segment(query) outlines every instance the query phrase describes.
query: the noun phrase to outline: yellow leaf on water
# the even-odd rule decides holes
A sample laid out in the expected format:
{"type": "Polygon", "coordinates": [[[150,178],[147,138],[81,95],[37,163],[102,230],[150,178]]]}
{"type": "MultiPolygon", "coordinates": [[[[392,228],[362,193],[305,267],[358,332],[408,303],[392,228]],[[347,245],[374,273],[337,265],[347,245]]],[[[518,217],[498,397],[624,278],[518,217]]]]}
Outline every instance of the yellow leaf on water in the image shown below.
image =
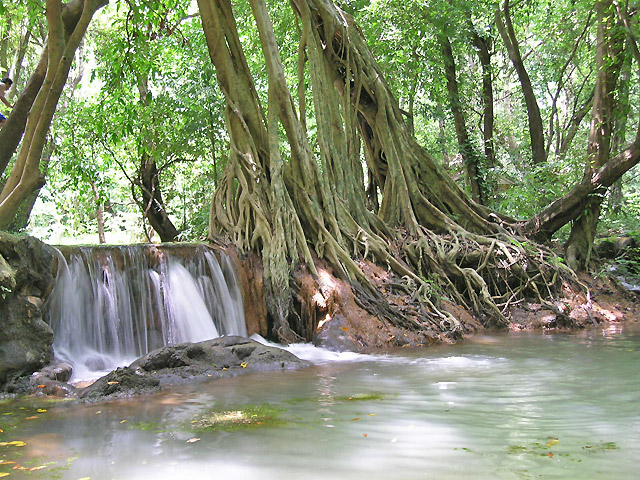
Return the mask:
{"type": "Polygon", "coordinates": [[[45,409],[40,408],[38,409],[37,410],[38,413],[43,413],[48,411],[45,409]]]}
{"type": "Polygon", "coordinates": [[[15,463],[17,462],[13,461],[0,460],[0,465],[16,464],[15,463]]]}
{"type": "Polygon", "coordinates": [[[0,446],[15,446],[22,447],[26,445],[27,444],[23,441],[13,441],[9,442],[0,442],[0,446]]]}
{"type": "Polygon", "coordinates": [[[375,416],[378,414],[374,413],[370,413],[370,414],[367,415],[369,416],[375,416]]]}
{"type": "Polygon", "coordinates": [[[40,418],[37,416],[31,416],[29,417],[25,417],[25,420],[34,420],[40,418]]]}
{"type": "Polygon", "coordinates": [[[120,424],[126,423],[127,422],[126,418],[125,420],[120,421],[120,424]]]}
{"type": "Polygon", "coordinates": [[[95,414],[100,414],[103,412],[99,411],[96,411],[95,414]]]}
{"type": "Polygon", "coordinates": [[[344,332],[349,332],[349,329],[345,327],[340,327],[339,326],[340,330],[346,331],[344,332]]]}
{"type": "Polygon", "coordinates": [[[193,443],[201,440],[199,439],[201,438],[192,438],[187,440],[187,443],[193,443]]]}
{"type": "Polygon", "coordinates": [[[42,466],[33,467],[27,470],[31,471],[35,471],[46,468],[48,467],[45,465],[40,465],[42,466]]]}
{"type": "Polygon", "coordinates": [[[546,447],[548,448],[551,446],[555,445],[555,444],[559,443],[559,439],[553,437],[549,437],[550,439],[550,440],[546,442],[546,447]]]}
{"type": "Polygon", "coordinates": [[[83,478],[79,478],[78,480],[91,480],[91,477],[81,477],[83,478]]]}
{"type": "Polygon", "coordinates": [[[360,417],[355,417],[357,418],[353,418],[349,421],[357,421],[361,419],[360,417]]]}
{"type": "Polygon", "coordinates": [[[0,472],[0,477],[5,477],[11,475],[8,473],[4,472],[0,472]]]}
{"type": "Polygon", "coordinates": [[[248,364],[247,362],[242,362],[241,365],[242,368],[246,368],[248,364]]]}
{"type": "Polygon", "coordinates": [[[367,438],[368,434],[364,433],[363,432],[363,437],[366,438],[367,438]]]}

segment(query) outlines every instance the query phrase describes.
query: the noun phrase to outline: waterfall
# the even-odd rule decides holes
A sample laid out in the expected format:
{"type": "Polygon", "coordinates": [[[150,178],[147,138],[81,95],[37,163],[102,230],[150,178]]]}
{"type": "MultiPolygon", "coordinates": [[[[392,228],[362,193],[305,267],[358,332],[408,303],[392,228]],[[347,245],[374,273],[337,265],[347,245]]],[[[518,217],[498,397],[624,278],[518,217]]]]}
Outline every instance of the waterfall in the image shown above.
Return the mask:
{"type": "Polygon", "coordinates": [[[66,256],[58,251],[58,271],[55,285],[47,302],[46,312],[49,323],[54,331],[54,349],[57,357],[72,364],[74,368],[74,380],[92,379],[119,366],[125,365],[156,348],[175,343],[201,341],[224,335],[247,335],[241,294],[231,260],[222,252],[219,260],[211,249],[204,246],[135,245],[119,247],[79,247],[65,250],[66,256]]]}

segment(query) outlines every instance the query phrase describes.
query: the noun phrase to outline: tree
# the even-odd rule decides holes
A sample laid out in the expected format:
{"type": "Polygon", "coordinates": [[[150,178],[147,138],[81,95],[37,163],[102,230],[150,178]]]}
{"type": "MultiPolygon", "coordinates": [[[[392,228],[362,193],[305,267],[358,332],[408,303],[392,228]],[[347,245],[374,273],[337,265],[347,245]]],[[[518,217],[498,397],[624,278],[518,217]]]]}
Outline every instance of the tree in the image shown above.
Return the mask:
{"type": "Polygon", "coordinates": [[[25,199],[35,190],[41,186],[43,181],[39,167],[47,135],[56,107],[69,73],[75,53],[84,35],[95,12],[106,4],[108,0],[75,0],[63,7],[60,0],[46,0],[46,15],[48,23],[48,40],[46,50],[39,65],[30,82],[33,86],[28,88],[14,107],[19,114],[17,119],[12,115],[3,132],[13,123],[19,126],[10,132],[13,142],[22,135],[20,126],[23,119],[27,118],[23,141],[15,163],[0,194],[0,228],[6,228],[11,222],[25,199]],[[63,12],[73,12],[65,16],[63,12]],[[34,91],[38,93],[31,99],[34,91]]]}
{"type": "Polygon", "coordinates": [[[429,299],[430,279],[449,293],[452,300],[500,324],[504,322],[504,307],[528,292],[546,296],[561,277],[569,277],[571,272],[555,263],[555,256],[546,248],[528,243],[509,227],[515,222],[494,213],[470,200],[425,150],[412,137],[395,100],[352,17],[327,0],[297,0],[292,3],[301,25],[301,40],[308,63],[316,117],[318,157],[314,157],[301,119],[287,86],[266,6],[262,0],[251,0],[267,68],[269,87],[267,114],[259,100],[243,52],[229,0],[199,0],[199,6],[212,60],[216,67],[219,85],[227,100],[227,121],[231,142],[231,154],[223,182],[214,195],[210,233],[233,239],[240,248],[260,251],[264,262],[269,314],[274,319],[274,333],[291,340],[288,327],[289,277],[301,258],[311,274],[317,274],[311,251],[329,262],[338,276],[349,281],[367,307],[392,324],[450,332],[459,330],[460,322],[429,299]],[[416,309],[410,314],[394,311],[355,262],[352,252],[385,265],[416,286],[416,309]],[[382,200],[378,216],[366,209],[359,145],[379,188],[382,200]],[[282,157],[279,123],[286,137],[290,153],[287,163],[282,157]]]}

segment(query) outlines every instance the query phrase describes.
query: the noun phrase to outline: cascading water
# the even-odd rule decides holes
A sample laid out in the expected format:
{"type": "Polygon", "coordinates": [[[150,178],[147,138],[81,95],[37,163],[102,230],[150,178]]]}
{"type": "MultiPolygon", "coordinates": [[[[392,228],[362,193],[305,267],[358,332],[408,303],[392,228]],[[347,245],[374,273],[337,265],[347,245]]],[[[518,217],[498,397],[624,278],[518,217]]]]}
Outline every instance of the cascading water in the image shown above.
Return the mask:
{"type": "Polygon", "coordinates": [[[139,246],[74,248],[65,255],[59,252],[57,281],[47,303],[47,315],[54,332],[54,348],[57,357],[72,364],[74,368],[74,380],[97,378],[104,372],[129,363],[152,350],[170,344],[201,341],[224,335],[247,335],[240,291],[230,259],[222,253],[219,261],[213,251],[204,246],[174,246],[138,245],[139,246]]]}

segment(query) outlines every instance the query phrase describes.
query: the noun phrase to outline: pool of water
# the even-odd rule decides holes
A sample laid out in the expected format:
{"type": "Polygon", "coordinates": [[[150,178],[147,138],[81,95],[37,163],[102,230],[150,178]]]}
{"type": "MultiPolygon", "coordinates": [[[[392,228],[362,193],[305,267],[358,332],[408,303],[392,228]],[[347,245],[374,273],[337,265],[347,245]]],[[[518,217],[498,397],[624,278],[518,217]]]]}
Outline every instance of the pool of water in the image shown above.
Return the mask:
{"type": "Polygon", "coordinates": [[[320,363],[302,371],[260,374],[185,386],[144,397],[92,404],[70,402],[38,403],[34,400],[0,402],[0,473],[10,473],[9,478],[113,479],[190,479],[210,478],[275,479],[536,479],[638,479],[636,463],[640,458],[640,329],[620,326],[571,334],[507,334],[474,338],[457,345],[401,350],[383,355],[333,355],[302,347],[298,351],[320,363]],[[231,423],[214,423],[226,417],[231,423]]]}

